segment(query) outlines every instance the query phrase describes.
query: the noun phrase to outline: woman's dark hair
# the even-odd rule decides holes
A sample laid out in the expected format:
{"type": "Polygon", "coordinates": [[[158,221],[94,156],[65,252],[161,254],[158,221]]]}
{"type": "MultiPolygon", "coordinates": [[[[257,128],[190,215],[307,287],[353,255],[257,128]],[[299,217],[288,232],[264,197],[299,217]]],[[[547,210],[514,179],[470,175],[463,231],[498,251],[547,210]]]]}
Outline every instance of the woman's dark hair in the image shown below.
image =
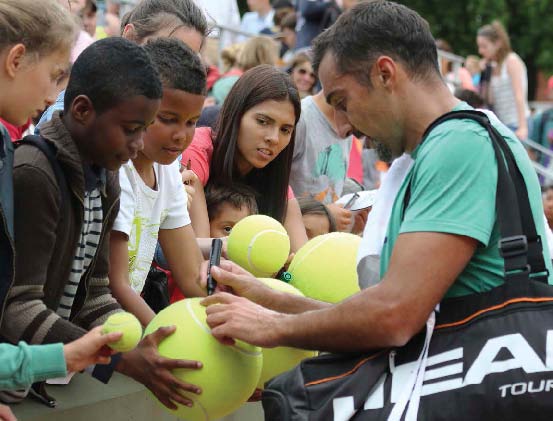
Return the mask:
{"type": "Polygon", "coordinates": [[[204,36],[208,36],[208,26],[206,18],[199,7],[195,4],[193,0],[141,0],[134,9],[125,15],[121,20],[121,35],[126,25],[133,24],[135,35],[134,41],[139,43],[147,37],[152,35],[167,27],[172,27],[172,32],[182,27],[192,28],[204,36]]]}
{"type": "Polygon", "coordinates": [[[299,204],[302,215],[313,214],[318,215],[322,215],[327,217],[329,222],[329,233],[336,232],[337,230],[336,224],[335,220],[333,216],[325,205],[312,197],[301,197],[297,199],[299,204]]]}
{"type": "Polygon", "coordinates": [[[240,176],[237,170],[235,160],[239,131],[242,118],[249,109],[265,101],[288,101],[294,106],[295,120],[296,125],[300,117],[301,107],[299,95],[290,78],[286,73],[269,65],[260,65],[244,73],[231,89],[222,107],[217,124],[214,139],[214,150],[210,168],[210,182],[231,184],[236,181],[240,181],[254,189],[258,194],[258,204],[259,212],[283,222],[287,205],[287,194],[294,146],[295,128],[292,134],[290,143],[275,159],[262,169],[253,169],[244,177],[240,176]]]}

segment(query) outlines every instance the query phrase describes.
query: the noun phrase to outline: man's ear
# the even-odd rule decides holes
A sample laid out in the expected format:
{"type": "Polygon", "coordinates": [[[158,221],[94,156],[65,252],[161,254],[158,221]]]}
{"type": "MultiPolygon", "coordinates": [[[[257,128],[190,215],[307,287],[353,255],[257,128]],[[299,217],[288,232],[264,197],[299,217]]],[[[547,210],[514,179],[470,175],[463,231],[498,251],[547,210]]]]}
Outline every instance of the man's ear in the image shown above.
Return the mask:
{"type": "Polygon", "coordinates": [[[96,115],[94,107],[89,97],[85,95],[78,95],[73,101],[70,108],[70,112],[74,120],[84,126],[88,126],[95,116],[96,115]]]}
{"type": "Polygon", "coordinates": [[[133,24],[131,23],[126,25],[125,26],[123,30],[122,37],[129,40],[134,41],[136,37],[135,29],[133,24]]]}
{"type": "Polygon", "coordinates": [[[6,73],[11,79],[14,79],[18,71],[23,67],[26,53],[26,48],[24,44],[19,43],[13,46],[8,50],[4,64],[6,73]]]}
{"type": "Polygon", "coordinates": [[[395,61],[390,57],[386,56],[380,56],[376,61],[375,66],[377,79],[377,83],[378,83],[385,88],[391,87],[391,85],[395,84],[397,76],[397,65],[395,61]]]}

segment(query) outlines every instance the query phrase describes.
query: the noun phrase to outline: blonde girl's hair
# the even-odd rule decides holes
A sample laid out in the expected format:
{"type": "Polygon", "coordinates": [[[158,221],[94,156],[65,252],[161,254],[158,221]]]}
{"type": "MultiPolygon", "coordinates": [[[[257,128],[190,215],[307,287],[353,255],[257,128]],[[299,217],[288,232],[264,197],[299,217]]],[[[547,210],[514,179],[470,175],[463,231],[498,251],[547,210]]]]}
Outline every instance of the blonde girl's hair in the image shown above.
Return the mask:
{"type": "Polygon", "coordinates": [[[77,32],[77,27],[70,13],[55,0],[1,0],[0,5],[0,52],[6,48],[20,43],[25,45],[27,54],[37,54],[41,57],[62,49],[70,49],[76,40],[77,32]]]}
{"type": "Polygon", "coordinates": [[[233,67],[237,65],[238,57],[243,46],[243,44],[232,44],[223,49],[221,53],[221,60],[223,64],[223,71],[225,72],[229,71],[233,67]]]}
{"type": "Polygon", "coordinates": [[[241,69],[245,71],[262,64],[266,64],[274,66],[278,60],[278,46],[272,38],[265,36],[255,36],[257,37],[250,38],[244,45],[238,56],[238,64],[241,69]]]}
{"type": "Polygon", "coordinates": [[[496,59],[497,63],[501,65],[507,56],[512,50],[509,36],[504,26],[498,20],[494,20],[491,24],[485,25],[478,30],[477,35],[484,37],[495,43],[499,41],[499,46],[496,59]]]}

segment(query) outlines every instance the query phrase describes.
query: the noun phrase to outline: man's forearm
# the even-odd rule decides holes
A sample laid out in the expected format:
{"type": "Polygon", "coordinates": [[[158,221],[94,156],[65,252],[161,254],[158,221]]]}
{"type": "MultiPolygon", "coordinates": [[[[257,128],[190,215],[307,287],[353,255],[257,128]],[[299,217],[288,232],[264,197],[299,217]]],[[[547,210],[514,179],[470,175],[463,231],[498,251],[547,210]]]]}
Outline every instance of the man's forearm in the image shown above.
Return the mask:
{"type": "Polygon", "coordinates": [[[324,302],[311,299],[306,297],[298,296],[279,291],[271,290],[272,292],[257,303],[264,307],[281,313],[292,314],[296,314],[329,308],[331,304],[324,302]]]}
{"type": "Polygon", "coordinates": [[[409,334],[403,329],[400,318],[394,309],[378,298],[378,294],[366,290],[337,305],[328,305],[319,309],[296,314],[283,315],[275,328],[278,336],[277,342],[281,345],[309,349],[337,352],[349,352],[364,351],[401,345],[409,334]]]}

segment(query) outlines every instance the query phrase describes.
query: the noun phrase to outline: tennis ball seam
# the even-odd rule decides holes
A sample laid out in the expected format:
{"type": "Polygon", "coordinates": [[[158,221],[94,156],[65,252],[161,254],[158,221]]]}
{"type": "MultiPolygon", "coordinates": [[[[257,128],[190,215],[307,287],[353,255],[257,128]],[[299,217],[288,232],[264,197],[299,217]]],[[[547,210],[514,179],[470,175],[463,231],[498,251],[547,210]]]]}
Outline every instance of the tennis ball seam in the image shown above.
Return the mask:
{"type": "MultiPolygon", "coordinates": [[[[203,323],[198,319],[191,307],[191,301],[186,301],[186,307],[192,318],[197,325],[208,334],[212,336],[211,330],[205,327],[203,323]]],[[[262,355],[262,350],[256,351],[247,351],[242,349],[235,345],[228,346],[232,348],[236,351],[248,356],[257,357],[262,355]]]]}
{"type": "Polygon", "coordinates": [[[264,273],[268,273],[266,271],[261,269],[254,265],[254,264],[252,260],[251,253],[254,246],[256,240],[261,236],[268,233],[274,233],[287,238],[287,234],[275,229],[266,229],[255,234],[250,241],[249,245],[248,246],[248,250],[247,257],[249,265],[255,269],[256,270],[264,273]]]}
{"type": "Polygon", "coordinates": [[[301,264],[307,257],[324,244],[330,239],[328,238],[327,238],[322,241],[321,241],[316,245],[312,247],[309,251],[302,256],[301,260],[297,261],[297,263],[293,261],[289,268],[288,272],[292,273],[292,278],[293,280],[293,269],[297,266],[301,264]]]}

